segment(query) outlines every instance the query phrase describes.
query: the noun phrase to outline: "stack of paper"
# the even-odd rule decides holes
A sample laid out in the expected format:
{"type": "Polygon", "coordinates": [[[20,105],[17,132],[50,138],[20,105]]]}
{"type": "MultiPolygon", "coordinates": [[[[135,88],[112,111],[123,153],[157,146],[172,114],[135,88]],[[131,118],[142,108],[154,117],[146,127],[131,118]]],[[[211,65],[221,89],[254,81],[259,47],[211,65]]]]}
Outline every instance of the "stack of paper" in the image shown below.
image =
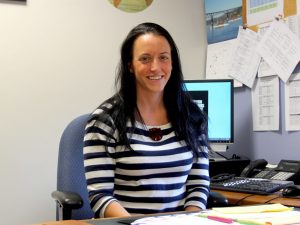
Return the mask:
{"type": "Polygon", "coordinates": [[[184,224],[191,225],[196,225],[203,224],[208,225],[213,224],[218,225],[230,224],[235,225],[239,224],[256,225],[281,225],[300,224],[300,211],[296,211],[291,207],[287,207],[280,204],[267,204],[265,205],[250,206],[234,207],[230,207],[214,208],[211,210],[198,213],[186,214],[175,214],[164,216],[147,217],[145,218],[139,219],[133,222],[132,225],[171,225],[180,225],[184,224]]]}
{"type": "Polygon", "coordinates": [[[209,215],[214,216],[222,218],[230,218],[237,222],[241,224],[248,224],[252,225],[259,224],[279,225],[292,224],[300,224],[300,211],[294,211],[292,207],[287,207],[283,205],[279,204],[266,204],[264,205],[250,206],[232,207],[214,208],[206,214],[209,215]]]}

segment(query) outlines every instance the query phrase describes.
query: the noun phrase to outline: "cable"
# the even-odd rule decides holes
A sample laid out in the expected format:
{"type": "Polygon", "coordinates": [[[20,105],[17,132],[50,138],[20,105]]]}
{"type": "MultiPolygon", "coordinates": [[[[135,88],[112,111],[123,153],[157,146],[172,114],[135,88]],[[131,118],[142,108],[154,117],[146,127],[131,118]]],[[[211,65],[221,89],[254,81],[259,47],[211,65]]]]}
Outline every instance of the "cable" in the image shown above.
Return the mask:
{"type": "Polygon", "coordinates": [[[222,154],[218,152],[215,152],[216,154],[226,159],[227,160],[229,160],[229,158],[222,154]]]}
{"type": "Polygon", "coordinates": [[[235,154],[233,154],[232,157],[232,159],[241,159],[241,157],[235,154]]]}

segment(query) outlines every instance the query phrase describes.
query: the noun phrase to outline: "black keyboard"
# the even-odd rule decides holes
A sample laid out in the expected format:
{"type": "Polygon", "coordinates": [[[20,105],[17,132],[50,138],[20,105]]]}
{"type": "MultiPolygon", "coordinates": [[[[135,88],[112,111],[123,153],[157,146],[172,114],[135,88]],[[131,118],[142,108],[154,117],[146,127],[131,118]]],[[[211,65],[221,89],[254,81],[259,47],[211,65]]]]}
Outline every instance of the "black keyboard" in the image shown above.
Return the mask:
{"type": "Polygon", "coordinates": [[[238,177],[234,177],[224,181],[211,182],[211,188],[214,189],[225,190],[229,191],[242,192],[257,194],[270,194],[278,191],[294,184],[292,181],[286,181],[276,180],[266,179],[252,178],[238,177]]]}

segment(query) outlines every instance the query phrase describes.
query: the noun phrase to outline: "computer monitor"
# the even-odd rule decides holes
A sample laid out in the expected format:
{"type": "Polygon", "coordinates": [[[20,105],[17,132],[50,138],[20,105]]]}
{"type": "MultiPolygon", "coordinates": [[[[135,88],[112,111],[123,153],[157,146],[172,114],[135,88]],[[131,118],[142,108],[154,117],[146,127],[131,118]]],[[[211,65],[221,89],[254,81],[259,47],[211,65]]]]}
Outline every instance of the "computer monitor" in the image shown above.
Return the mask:
{"type": "Polygon", "coordinates": [[[210,80],[185,80],[184,82],[186,89],[194,100],[203,111],[207,114],[208,118],[208,139],[214,151],[226,151],[229,144],[233,143],[234,139],[234,108],[233,85],[233,79],[212,79],[210,80]]]}

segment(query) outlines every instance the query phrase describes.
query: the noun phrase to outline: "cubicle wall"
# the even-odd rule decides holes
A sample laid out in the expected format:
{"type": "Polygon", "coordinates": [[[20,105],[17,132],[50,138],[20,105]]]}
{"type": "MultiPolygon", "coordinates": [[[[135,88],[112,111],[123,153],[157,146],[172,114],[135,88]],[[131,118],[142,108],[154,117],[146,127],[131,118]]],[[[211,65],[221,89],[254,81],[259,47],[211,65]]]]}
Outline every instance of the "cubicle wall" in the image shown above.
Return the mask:
{"type": "Polygon", "coordinates": [[[234,98],[235,104],[234,108],[235,118],[235,143],[231,145],[225,155],[230,157],[234,154],[252,159],[265,158],[269,163],[276,164],[282,159],[300,160],[300,131],[287,132],[285,129],[284,106],[284,83],[280,80],[280,126],[279,131],[253,131],[252,118],[251,89],[244,86],[242,87],[235,88],[234,98]]]}

